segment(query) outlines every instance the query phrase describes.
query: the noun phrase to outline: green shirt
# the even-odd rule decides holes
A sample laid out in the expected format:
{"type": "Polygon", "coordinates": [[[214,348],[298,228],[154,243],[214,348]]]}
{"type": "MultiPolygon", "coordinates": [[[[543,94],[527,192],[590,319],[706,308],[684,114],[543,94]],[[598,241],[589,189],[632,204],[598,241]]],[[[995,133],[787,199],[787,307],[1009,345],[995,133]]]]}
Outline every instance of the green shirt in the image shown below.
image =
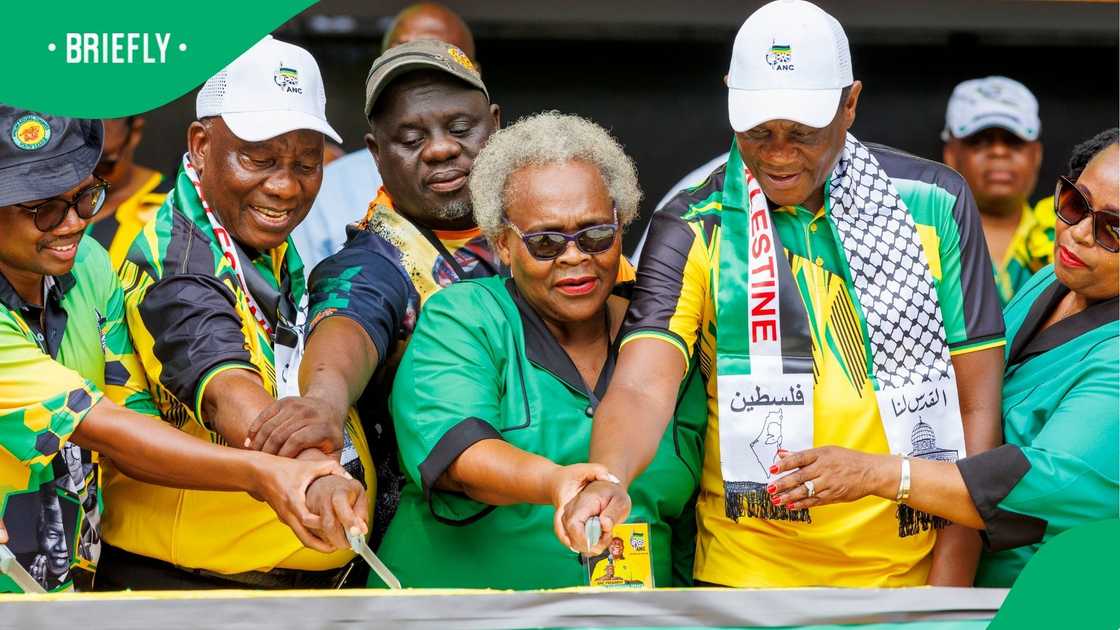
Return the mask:
{"type": "Polygon", "coordinates": [[[1033,277],[1012,300],[1005,313],[1009,342],[1002,405],[1005,446],[959,461],[961,473],[986,527],[983,533],[989,550],[982,558],[976,581],[977,586],[1009,587],[1038,548],[1050,538],[1077,525],[1115,517],[1120,511],[1120,447],[1120,389],[1120,327],[1117,298],[1098,303],[1039,332],[1039,328],[1068,290],[1055,279],[1053,267],[1046,267],[1033,277]]]}
{"type": "MultiPolygon", "coordinates": [[[[27,304],[0,274],[0,515],[10,535],[9,549],[46,590],[61,590],[91,577],[100,549],[99,519],[100,481],[96,457],[68,441],[91,408],[105,396],[137,412],[155,415],[155,409],[124,323],[123,295],[105,250],[91,238],[81,239],[73,268],[66,275],[44,278],[47,288],[42,308],[27,304]]],[[[19,592],[13,581],[0,574],[0,592],[19,592]]]]}
{"type": "MultiPolygon", "coordinates": [[[[587,460],[595,405],[605,391],[613,365],[613,350],[593,393],[587,391],[574,364],[510,281],[498,277],[456,283],[429,298],[396,376],[390,403],[406,479],[398,511],[379,550],[380,556],[407,587],[442,587],[528,589],[587,585],[587,573],[578,556],[555,539],[552,506],[521,504],[496,507],[432,487],[435,481],[464,450],[482,439],[499,439],[565,466],[587,460]]],[[[633,503],[630,521],[649,523],[656,585],[673,585],[673,562],[678,553],[690,556],[694,541],[683,535],[677,550],[671,550],[674,526],[695,527],[690,502],[697,490],[704,416],[704,394],[698,387],[684,393],[682,403],[651,464],[629,489],[633,503]]]]}

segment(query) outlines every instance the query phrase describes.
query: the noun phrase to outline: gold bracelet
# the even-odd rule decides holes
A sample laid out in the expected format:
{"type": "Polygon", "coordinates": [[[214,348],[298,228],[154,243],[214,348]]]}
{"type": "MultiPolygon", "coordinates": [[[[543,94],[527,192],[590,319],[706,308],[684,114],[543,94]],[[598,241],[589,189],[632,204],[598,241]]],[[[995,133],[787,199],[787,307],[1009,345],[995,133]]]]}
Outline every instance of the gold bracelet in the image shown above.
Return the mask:
{"type": "Polygon", "coordinates": [[[910,461],[908,456],[902,456],[901,461],[900,484],[896,496],[896,502],[902,503],[908,500],[910,496],[911,486],[911,476],[910,461]]]}

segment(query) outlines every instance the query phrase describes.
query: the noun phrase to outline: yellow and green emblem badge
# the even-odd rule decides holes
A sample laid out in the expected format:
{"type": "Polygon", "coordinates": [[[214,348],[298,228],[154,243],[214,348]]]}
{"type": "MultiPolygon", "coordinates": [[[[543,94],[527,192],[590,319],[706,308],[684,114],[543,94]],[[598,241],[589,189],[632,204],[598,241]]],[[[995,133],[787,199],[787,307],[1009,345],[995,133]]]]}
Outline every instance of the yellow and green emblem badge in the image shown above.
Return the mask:
{"type": "Polygon", "coordinates": [[[11,129],[11,137],[15,145],[21,149],[30,151],[40,149],[49,142],[51,135],[51,129],[49,123],[40,116],[33,114],[28,114],[16,120],[11,129]]]}
{"type": "Polygon", "coordinates": [[[478,70],[470,59],[457,47],[449,47],[448,53],[454,61],[474,74],[478,74],[478,70]]]}

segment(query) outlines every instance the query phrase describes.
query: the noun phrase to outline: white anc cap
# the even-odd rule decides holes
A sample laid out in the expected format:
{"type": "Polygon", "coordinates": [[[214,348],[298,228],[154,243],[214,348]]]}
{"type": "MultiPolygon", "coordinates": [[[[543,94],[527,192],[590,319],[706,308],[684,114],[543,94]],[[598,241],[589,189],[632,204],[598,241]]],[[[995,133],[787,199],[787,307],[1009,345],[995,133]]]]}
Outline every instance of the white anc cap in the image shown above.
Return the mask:
{"type": "Polygon", "coordinates": [[[827,127],[836,114],[842,89],[854,83],[848,41],[840,23],[817,6],[803,0],[776,0],[763,6],[747,18],[736,35],[727,81],[730,125],[737,132],[743,132],[769,120],[790,120],[817,128],[827,127]]]}
{"type": "Polygon", "coordinates": [[[942,141],[948,141],[950,137],[964,138],[984,129],[995,127],[1004,129],[1027,141],[1036,141],[1041,133],[1037,99],[1026,86],[1010,78],[999,76],[991,76],[985,78],[969,80],[957,85],[950,98],[946,112],[946,125],[942,133],[942,141]]]}
{"type": "Polygon", "coordinates": [[[251,47],[205,83],[197,95],[196,112],[198,118],[220,115],[233,133],[243,140],[253,142],[266,140],[294,130],[307,129],[317,131],[341,144],[342,139],[326,120],[325,109],[326,95],[319,68],[313,56],[303,48],[274,39],[269,35],[251,47]]]}

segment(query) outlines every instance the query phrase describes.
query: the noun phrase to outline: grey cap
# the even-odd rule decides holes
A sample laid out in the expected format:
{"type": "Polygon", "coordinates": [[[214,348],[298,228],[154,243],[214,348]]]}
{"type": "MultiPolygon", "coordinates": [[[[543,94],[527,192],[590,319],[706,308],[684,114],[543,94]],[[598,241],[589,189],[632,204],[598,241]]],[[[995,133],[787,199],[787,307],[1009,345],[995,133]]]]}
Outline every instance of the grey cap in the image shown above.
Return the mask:
{"type": "Polygon", "coordinates": [[[947,142],[952,138],[963,138],[992,127],[1004,129],[1029,142],[1038,141],[1041,126],[1037,99],[1025,85],[1010,78],[999,76],[991,76],[965,81],[956,86],[951,96],[947,107],[945,128],[942,132],[942,140],[947,142]]]}
{"type": "Polygon", "coordinates": [[[366,85],[365,116],[369,118],[379,95],[393,79],[407,72],[424,69],[443,71],[482,91],[488,101],[490,97],[486,87],[476,66],[462,50],[451,44],[436,40],[415,40],[389,49],[374,61],[367,76],[366,85]]]}
{"type": "Polygon", "coordinates": [[[0,206],[7,206],[56,196],[74,188],[89,176],[100,159],[104,135],[101,121],[52,116],[0,104],[0,206]]]}

